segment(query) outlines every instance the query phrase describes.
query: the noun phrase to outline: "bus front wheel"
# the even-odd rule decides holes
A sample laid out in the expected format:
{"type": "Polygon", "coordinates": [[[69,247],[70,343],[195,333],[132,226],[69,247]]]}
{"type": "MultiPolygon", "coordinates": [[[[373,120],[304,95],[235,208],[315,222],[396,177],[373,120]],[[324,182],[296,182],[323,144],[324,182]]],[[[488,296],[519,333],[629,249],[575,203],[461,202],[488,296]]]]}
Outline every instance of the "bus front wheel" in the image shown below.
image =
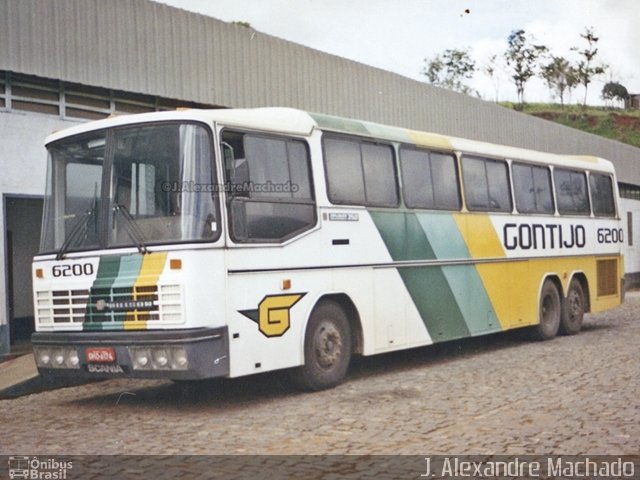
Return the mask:
{"type": "Polygon", "coordinates": [[[570,283],[560,324],[560,333],[567,335],[572,335],[577,333],[581,330],[585,309],[585,298],[584,291],[580,282],[574,278],[570,283]]]}
{"type": "Polygon", "coordinates": [[[333,387],[339,384],[345,378],[349,365],[352,352],[352,345],[351,332],[348,319],[344,311],[336,302],[324,301],[315,307],[310,317],[305,335],[304,350],[305,364],[291,371],[291,377],[296,385],[306,390],[316,391],[333,387]]]}
{"type": "Polygon", "coordinates": [[[546,280],[543,285],[540,295],[539,308],[539,323],[534,327],[532,332],[535,339],[540,340],[549,340],[553,338],[557,335],[560,325],[562,313],[562,306],[560,294],[554,282],[550,280],[546,280]]]}

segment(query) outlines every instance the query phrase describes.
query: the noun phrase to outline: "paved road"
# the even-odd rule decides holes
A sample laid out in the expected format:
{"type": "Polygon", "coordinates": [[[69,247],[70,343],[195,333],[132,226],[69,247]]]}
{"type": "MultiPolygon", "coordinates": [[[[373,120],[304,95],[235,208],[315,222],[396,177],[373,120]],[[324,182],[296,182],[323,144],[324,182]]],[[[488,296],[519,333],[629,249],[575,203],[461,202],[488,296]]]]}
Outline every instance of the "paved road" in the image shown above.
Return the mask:
{"type": "Polygon", "coordinates": [[[0,455],[57,454],[406,454],[470,453],[483,454],[637,454],[640,450],[640,397],[639,392],[640,294],[629,294],[626,305],[612,312],[588,317],[583,332],[574,337],[560,337],[550,342],[530,342],[515,334],[502,334],[354,361],[348,381],[333,390],[309,394],[291,390],[282,374],[270,374],[188,388],[161,381],[114,380],[0,401],[0,455]]]}

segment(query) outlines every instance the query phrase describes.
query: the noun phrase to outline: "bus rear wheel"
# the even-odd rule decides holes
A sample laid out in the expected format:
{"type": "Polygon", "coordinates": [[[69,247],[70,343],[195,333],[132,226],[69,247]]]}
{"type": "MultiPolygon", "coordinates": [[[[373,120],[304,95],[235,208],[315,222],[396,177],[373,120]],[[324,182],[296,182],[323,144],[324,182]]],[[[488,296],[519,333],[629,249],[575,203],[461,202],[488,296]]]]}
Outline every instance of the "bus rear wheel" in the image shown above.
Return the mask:
{"type": "Polygon", "coordinates": [[[305,335],[304,350],[305,364],[291,371],[291,380],[302,389],[316,391],[333,387],[342,382],[348,370],[352,352],[352,343],[351,332],[348,319],[342,308],[334,302],[325,301],[316,306],[310,317],[305,335]]]}
{"type": "Polygon", "coordinates": [[[570,283],[567,296],[562,314],[559,330],[562,335],[572,335],[577,333],[581,330],[585,309],[585,298],[584,291],[581,284],[577,279],[573,279],[570,283]]]}
{"type": "Polygon", "coordinates": [[[560,294],[555,284],[550,280],[546,280],[543,285],[540,295],[539,308],[539,324],[532,328],[533,337],[538,340],[549,340],[553,338],[557,335],[560,325],[562,313],[562,306],[560,294]]]}

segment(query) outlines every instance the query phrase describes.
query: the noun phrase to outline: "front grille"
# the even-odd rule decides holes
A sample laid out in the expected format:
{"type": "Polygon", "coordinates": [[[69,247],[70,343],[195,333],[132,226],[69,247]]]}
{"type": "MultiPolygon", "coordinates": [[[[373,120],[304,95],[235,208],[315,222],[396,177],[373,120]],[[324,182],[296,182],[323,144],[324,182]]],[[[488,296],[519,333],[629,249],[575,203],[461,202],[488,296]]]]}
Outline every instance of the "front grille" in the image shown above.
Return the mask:
{"type": "Polygon", "coordinates": [[[99,324],[119,322],[124,322],[181,323],[183,319],[182,286],[175,285],[169,285],[103,288],[96,288],[89,290],[66,290],[40,291],[36,293],[36,313],[38,323],[42,325],[49,324],[99,324]]]}
{"type": "Polygon", "coordinates": [[[36,311],[39,323],[45,324],[56,323],[82,323],[85,319],[89,294],[89,290],[57,290],[55,291],[41,291],[36,293],[36,311]]]}
{"type": "Polygon", "coordinates": [[[99,288],[92,289],[87,309],[86,322],[93,323],[135,321],[156,321],[160,320],[157,290],[157,286],[129,287],[99,288]]]}

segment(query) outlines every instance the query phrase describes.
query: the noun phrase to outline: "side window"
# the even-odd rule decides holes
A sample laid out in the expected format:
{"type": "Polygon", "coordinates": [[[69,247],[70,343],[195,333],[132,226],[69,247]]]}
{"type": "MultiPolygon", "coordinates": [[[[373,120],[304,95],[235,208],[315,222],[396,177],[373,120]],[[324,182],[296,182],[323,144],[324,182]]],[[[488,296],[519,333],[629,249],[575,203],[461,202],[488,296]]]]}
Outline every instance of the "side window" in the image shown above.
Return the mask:
{"type": "Polygon", "coordinates": [[[590,173],[589,179],[593,212],[597,216],[615,216],[615,206],[614,201],[612,180],[610,176],[601,174],[590,173]]]}
{"type": "Polygon", "coordinates": [[[396,206],[398,197],[395,173],[393,148],[389,145],[380,144],[352,139],[328,136],[323,139],[326,172],[329,198],[333,203],[375,206],[396,206]]]}
{"type": "Polygon", "coordinates": [[[524,164],[514,163],[512,169],[514,188],[514,194],[517,208],[520,213],[554,214],[554,209],[550,172],[547,167],[537,166],[524,164]]]}
{"type": "Polygon", "coordinates": [[[404,199],[407,206],[413,208],[437,209],[460,210],[460,199],[455,162],[455,156],[410,148],[402,148],[400,152],[401,169],[404,188],[404,199]]]}
{"type": "Polygon", "coordinates": [[[315,225],[316,221],[316,213],[311,178],[308,149],[303,141],[293,139],[227,131],[222,133],[222,150],[224,154],[225,174],[225,187],[228,197],[232,238],[238,242],[281,242],[315,225]]]}
{"type": "Polygon", "coordinates": [[[559,213],[563,214],[586,215],[590,213],[586,179],[585,173],[555,168],[554,171],[554,178],[558,208],[559,213]]]}
{"type": "Polygon", "coordinates": [[[507,163],[503,161],[465,156],[462,160],[462,170],[467,208],[472,211],[484,211],[511,212],[512,208],[507,163]]]}

